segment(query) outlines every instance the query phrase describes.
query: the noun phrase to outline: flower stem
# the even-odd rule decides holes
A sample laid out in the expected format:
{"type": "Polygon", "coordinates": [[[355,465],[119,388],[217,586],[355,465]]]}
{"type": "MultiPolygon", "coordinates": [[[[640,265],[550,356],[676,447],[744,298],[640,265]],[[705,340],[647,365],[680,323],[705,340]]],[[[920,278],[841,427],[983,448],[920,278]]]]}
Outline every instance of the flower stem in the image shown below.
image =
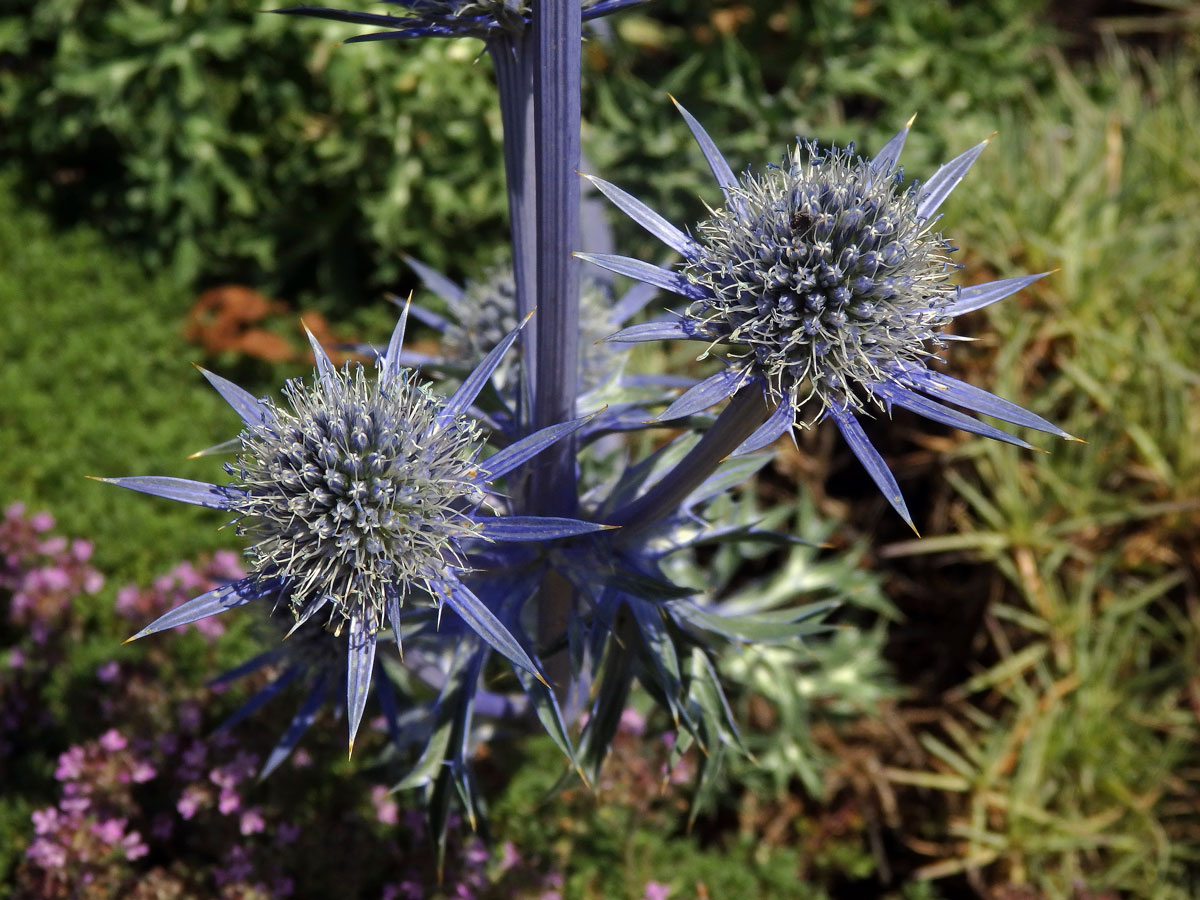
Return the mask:
{"type": "MultiPolygon", "coordinates": [[[[533,322],[536,333],[532,388],[532,431],[574,418],[578,388],[579,306],[579,274],[572,253],[577,247],[579,227],[579,186],[581,58],[581,0],[533,3],[531,28],[534,66],[533,95],[536,243],[535,279],[538,310],[533,322]]],[[[577,513],[576,442],[573,435],[557,443],[530,462],[527,498],[530,513],[570,517],[577,513]]],[[[575,598],[568,581],[552,571],[544,581],[538,599],[538,633],[543,640],[565,632],[575,598]]],[[[557,690],[565,690],[569,676],[569,656],[563,652],[546,661],[547,677],[557,690]]]]}
{"type": "Polygon", "coordinates": [[[707,479],[721,462],[737,449],[766,419],[771,410],[758,384],[750,384],[739,390],[698,443],[675,467],[643,494],[610,516],[609,523],[624,526],[616,539],[620,544],[673,512],[681,502],[707,479]]]}
{"type": "MultiPolygon", "coordinates": [[[[534,57],[531,39],[527,31],[520,39],[507,34],[488,42],[488,49],[496,75],[504,137],[503,147],[513,255],[513,266],[518,320],[522,320],[537,306],[535,277],[537,244],[535,238],[535,165],[533,149],[535,143],[533,91],[534,57]]],[[[523,384],[532,385],[537,378],[534,369],[536,336],[532,329],[522,334],[523,384]]]]}

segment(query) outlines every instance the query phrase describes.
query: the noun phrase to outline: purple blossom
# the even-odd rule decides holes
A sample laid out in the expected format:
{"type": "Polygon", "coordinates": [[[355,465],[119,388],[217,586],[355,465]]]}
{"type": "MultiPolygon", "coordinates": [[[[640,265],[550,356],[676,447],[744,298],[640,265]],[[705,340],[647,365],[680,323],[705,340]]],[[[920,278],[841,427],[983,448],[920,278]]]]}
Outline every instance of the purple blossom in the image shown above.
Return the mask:
{"type": "Polygon", "coordinates": [[[398,805],[387,787],[382,785],[376,785],[371,790],[371,800],[375,810],[376,819],[380,822],[387,825],[396,825],[399,820],[399,809],[398,805]]]}
{"type": "Polygon", "coordinates": [[[26,851],[26,855],[28,859],[45,869],[59,869],[65,867],[67,860],[67,850],[53,841],[42,838],[38,838],[30,844],[26,851]]]}
{"type": "Polygon", "coordinates": [[[127,745],[127,741],[116,729],[111,729],[101,736],[99,743],[105,751],[114,752],[125,749],[127,745]]]}
{"type": "Polygon", "coordinates": [[[123,819],[109,818],[94,822],[91,827],[92,833],[102,841],[110,845],[115,845],[124,837],[127,820],[123,819]]]}
{"type": "Polygon", "coordinates": [[[85,752],[83,747],[77,745],[70,748],[59,756],[58,763],[55,772],[55,777],[60,781],[66,781],[78,778],[82,773],[82,767],[84,762],[85,752]]]}
{"type": "Polygon", "coordinates": [[[141,838],[140,834],[135,831],[127,834],[121,841],[121,846],[127,859],[134,860],[146,855],[149,851],[149,847],[141,838]]]}
{"type": "Polygon", "coordinates": [[[218,810],[223,814],[227,815],[231,814],[239,809],[241,805],[241,796],[235,791],[229,788],[225,788],[221,790],[218,801],[218,810]]]}
{"type": "Polygon", "coordinates": [[[56,808],[50,807],[40,810],[35,810],[31,815],[34,826],[35,834],[41,835],[49,833],[57,828],[59,823],[59,812],[56,808]]]}
{"type": "Polygon", "coordinates": [[[214,879],[219,886],[246,881],[253,875],[255,867],[246,848],[238,844],[229,848],[226,857],[225,864],[214,868],[213,873],[214,879]]]}
{"type": "Polygon", "coordinates": [[[240,818],[239,829],[243,836],[247,836],[251,834],[262,833],[265,829],[265,822],[259,808],[255,807],[243,812],[240,818]]]}
{"type": "Polygon", "coordinates": [[[183,819],[190,820],[200,808],[207,798],[203,790],[194,786],[186,787],[177,803],[176,808],[183,819]]]}

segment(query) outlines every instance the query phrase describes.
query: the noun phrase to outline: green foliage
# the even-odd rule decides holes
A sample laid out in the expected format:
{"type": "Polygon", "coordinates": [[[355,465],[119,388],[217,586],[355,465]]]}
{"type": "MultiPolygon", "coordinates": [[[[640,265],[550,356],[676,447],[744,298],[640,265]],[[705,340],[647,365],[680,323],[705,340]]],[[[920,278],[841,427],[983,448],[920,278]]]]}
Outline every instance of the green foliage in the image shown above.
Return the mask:
{"type": "Polygon", "coordinates": [[[178,285],[226,280],[255,284],[289,295],[314,287],[324,295],[361,302],[398,277],[401,249],[448,270],[476,266],[503,237],[499,117],[485,64],[471,64],[482,46],[476,41],[338,46],[335,42],[353,33],[347,26],[262,14],[252,0],[133,0],[115,5],[57,0],[27,4],[0,18],[0,32],[15,61],[0,71],[0,115],[6,123],[0,147],[25,161],[33,195],[73,218],[103,218],[113,235],[136,246],[148,267],[168,267],[178,285]]]}
{"type": "Polygon", "coordinates": [[[0,304],[5,321],[0,333],[0,355],[9,362],[0,368],[0,431],[4,436],[4,453],[0,455],[0,504],[22,499],[31,509],[50,508],[66,533],[85,536],[96,544],[96,564],[125,578],[147,578],[184,554],[237,545],[231,530],[216,532],[220,513],[165,502],[146,504],[143,498],[87,480],[86,476],[140,471],[212,480],[223,477],[215,459],[185,460],[187,453],[231,437],[239,422],[187,361],[197,352],[184,343],[172,322],[161,315],[162,306],[179,302],[179,295],[162,280],[147,280],[133,265],[116,257],[99,235],[86,229],[56,236],[42,215],[19,208],[12,197],[12,173],[0,180],[0,254],[7,262],[0,272],[0,304]]]}
{"type": "MultiPolygon", "coordinates": [[[[613,19],[620,43],[589,45],[589,59],[599,76],[584,79],[588,122],[583,141],[598,174],[620,184],[673,222],[699,221],[706,213],[697,196],[713,202],[711,179],[688,131],[665,94],[677,96],[718,141],[734,169],[777,161],[794,135],[844,145],[851,141],[873,153],[915,113],[919,118],[904,152],[909,173],[927,176],[936,165],[994,131],[996,114],[1034,89],[1051,86],[1055,74],[1046,57],[1046,46],[1056,38],[1046,23],[1042,2],[1002,0],[974,3],[832,0],[714,4],[664,3],[613,19]],[[936,135],[926,124],[953,123],[953,133],[936,135]]],[[[637,228],[621,223],[623,249],[643,239],[637,228]]]]}
{"type": "Polygon", "coordinates": [[[1199,183],[1193,158],[1200,108],[1195,57],[1138,61],[1114,47],[1106,60],[1092,69],[1058,66],[1056,90],[1029,98],[1005,116],[986,177],[972,183],[971,216],[948,214],[986,265],[1002,274],[1061,267],[1021,304],[995,306],[988,314],[996,336],[977,349],[1003,395],[1023,400],[1087,441],[1033,457],[970,441],[961,451],[964,463],[949,473],[962,532],[891,547],[890,554],[968,552],[992,563],[1008,583],[989,615],[989,663],[963,686],[941,729],[922,736],[938,771],[898,777],[962,797],[950,827],[957,851],[927,867],[925,875],[980,871],[1036,885],[1051,900],[1076,896],[1074,883],[1151,899],[1192,896],[1185,886],[1197,860],[1194,831],[1179,816],[1196,802],[1199,730],[1193,708],[1200,635],[1192,573],[1200,481],[1195,410],[1200,407],[1199,320],[1193,310],[1200,283],[1193,257],[1200,235],[1194,209],[1199,183]]]}

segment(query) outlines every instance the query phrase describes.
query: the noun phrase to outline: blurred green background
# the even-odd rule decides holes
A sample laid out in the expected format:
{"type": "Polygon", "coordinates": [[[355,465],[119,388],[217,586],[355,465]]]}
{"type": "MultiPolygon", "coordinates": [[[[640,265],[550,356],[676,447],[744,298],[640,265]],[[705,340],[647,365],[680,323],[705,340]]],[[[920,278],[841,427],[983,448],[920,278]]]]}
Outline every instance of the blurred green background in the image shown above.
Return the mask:
{"type": "MultiPolygon", "coordinates": [[[[568,871],[567,897],[638,897],[647,878],[673,885],[672,897],[1188,898],[1197,894],[1200,862],[1200,591],[1200,273],[1200,4],[1099,2],[842,0],[659,1],[604,21],[585,44],[584,146],[591,168],[681,223],[698,220],[714,191],[702,159],[666,96],[673,93],[706,125],[736,169],[775,161],[795,135],[875,149],[917,112],[903,164],[915,178],[994,131],[1000,133],[944,211],[968,281],[1057,269],[1022,295],[965,320],[974,341],[951,354],[953,371],[1053,419],[1087,444],[1034,440],[1049,453],[1030,454],[920,425],[902,415],[879,433],[925,539],[907,536],[826,430],[803,435],[800,453],[782,451],[759,492],[833,546],[841,579],[866,577],[892,615],[847,614],[858,641],[786,664],[762,658],[742,672],[742,713],[762,741],[764,768],[735,767],[724,803],[690,837],[673,811],[622,840],[611,836],[639,820],[636,795],[557,799],[553,815],[527,816],[550,784],[536,744],[496,801],[498,833],[540,847],[568,871]]],[[[217,463],[183,457],[230,436],[237,422],[187,363],[199,362],[266,394],[308,364],[183,337],[188,314],[203,290],[234,283],[288,304],[258,324],[295,348],[298,310],[325,316],[337,338],[383,339],[391,313],[382,296],[414,287],[399,255],[408,252],[462,280],[505,253],[500,127],[488,60],[474,41],[338,45],[354,28],[264,15],[244,0],[44,0],[7,4],[0,14],[0,436],[0,499],[51,510],[66,535],[89,537],[112,584],[148,579],[175,561],[237,542],[213,514],[107,490],[82,476],[145,473],[219,479],[217,463]]],[[[659,253],[633,225],[613,218],[620,253],[659,253]]],[[[686,356],[649,351],[641,364],[686,366],[686,356]]]]}

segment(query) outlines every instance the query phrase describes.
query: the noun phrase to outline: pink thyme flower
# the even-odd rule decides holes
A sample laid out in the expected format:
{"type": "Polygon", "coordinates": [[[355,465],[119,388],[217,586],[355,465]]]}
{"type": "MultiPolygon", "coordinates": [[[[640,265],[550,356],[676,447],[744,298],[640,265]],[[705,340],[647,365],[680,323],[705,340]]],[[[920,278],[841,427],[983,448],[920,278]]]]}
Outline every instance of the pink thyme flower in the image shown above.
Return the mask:
{"type": "Polygon", "coordinates": [[[30,815],[33,822],[35,834],[42,835],[47,834],[53,831],[58,827],[60,820],[59,813],[57,809],[53,807],[49,807],[41,810],[36,810],[30,815]]]}
{"type": "Polygon", "coordinates": [[[265,822],[258,807],[254,807],[243,812],[240,818],[239,828],[242,835],[247,836],[251,834],[260,833],[265,830],[265,822]]]}
{"type": "Polygon", "coordinates": [[[141,838],[140,833],[136,831],[132,831],[122,839],[121,844],[122,848],[127,859],[132,861],[146,855],[149,851],[147,844],[141,838]]]}
{"type": "Polygon", "coordinates": [[[371,799],[374,807],[377,820],[386,825],[396,825],[399,820],[399,811],[397,803],[390,795],[389,789],[382,785],[375,785],[371,791],[371,799]]]}
{"type": "Polygon", "coordinates": [[[225,815],[229,815],[238,810],[241,805],[241,796],[235,791],[228,788],[223,788],[220,793],[218,803],[218,810],[225,815]]]}
{"type": "Polygon", "coordinates": [[[76,745],[70,748],[59,756],[58,763],[55,772],[56,779],[60,781],[74,780],[81,776],[85,759],[85,752],[82,746],[76,745]]]}
{"type": "Polygon", "coordinates": [[[102,735],[99,742],[101,747],[110,752],[115,752],[124,749],[127,745],[127,740],[115,729],[111,729],[103,735],[102,735]]]}
{"type": "Polygon", "coordinates": [[[207,798],[205,793],[202,789],[192,786],[188,786],[175,806],[183,820],[190,820],[200,808],[207,798]]]}
{"type": "Polygon", "coordinates": [[[91,829],[92,834],[107,845],[116,845],[124,836],[127,819],[106,818],[92,824],[91,829]]]}

